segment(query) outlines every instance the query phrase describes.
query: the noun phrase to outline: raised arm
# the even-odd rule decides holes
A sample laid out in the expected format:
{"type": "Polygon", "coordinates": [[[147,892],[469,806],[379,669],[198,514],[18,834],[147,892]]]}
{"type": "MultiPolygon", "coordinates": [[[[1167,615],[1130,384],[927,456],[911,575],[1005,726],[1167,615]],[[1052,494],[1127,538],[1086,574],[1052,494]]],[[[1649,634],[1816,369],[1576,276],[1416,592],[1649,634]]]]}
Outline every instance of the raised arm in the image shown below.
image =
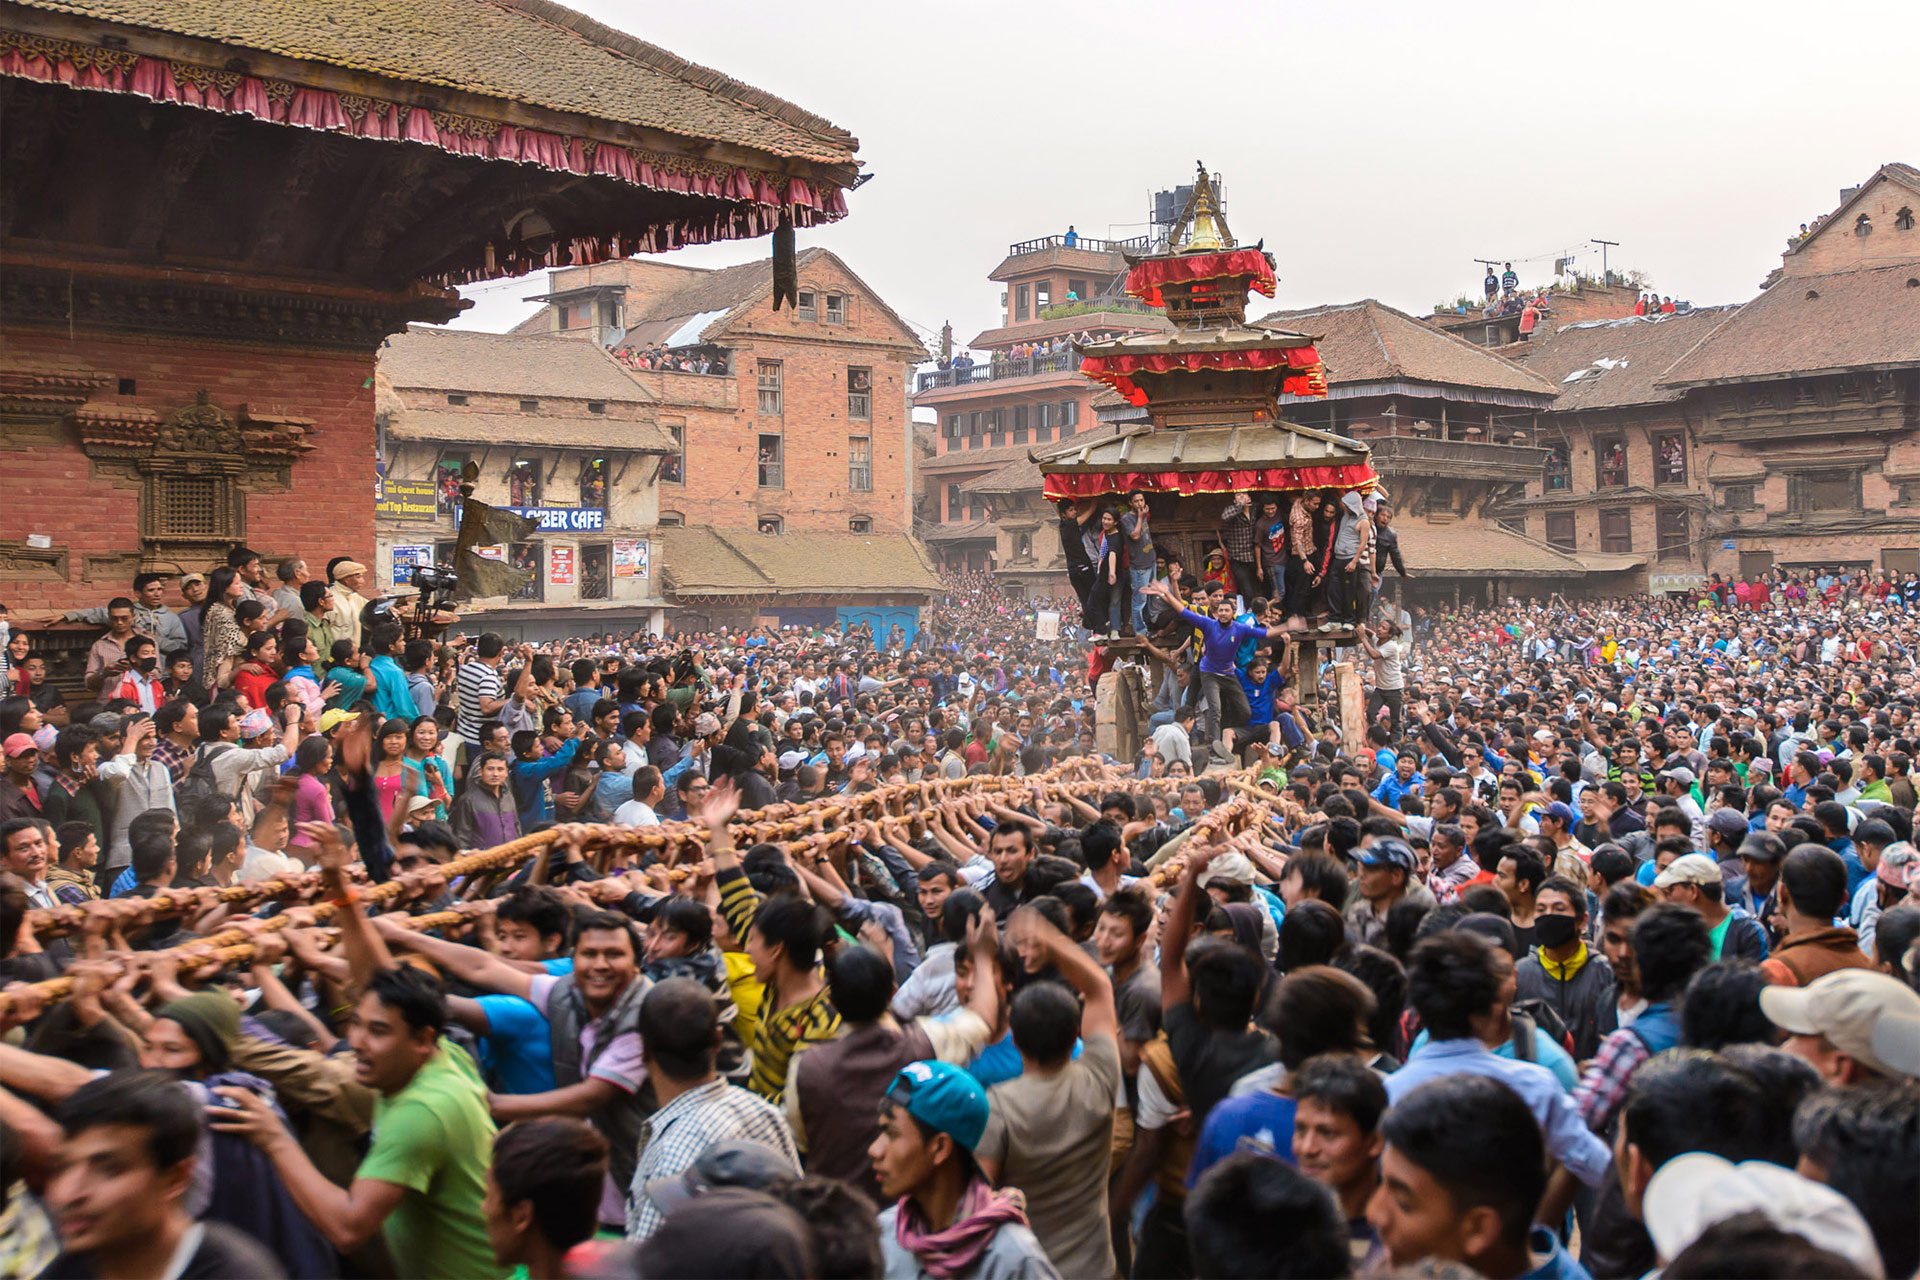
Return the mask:
{"type": "Polygon", "coordinates": [[[1011,921],[1010,932],[1017,943],[1024,940],[1039,945],[1050,963],[1065,977],[1082,999],[1081,1035],[1086,1040],[1100,1035],[1118,1042],[1119,1028],[1111,980],[1104,969],[1085,950],[1062,933],[1034,908],[1027,906],[1016,911],[1011,921]]]}
{"type": "Polygon", "coordinates": [[[1189,979],[1183,956],[1193,928],[1198,900],[1205,894],[1198,884],[1199,876],[1220,850],[1216,845],[1194,849],[1190,854],[1162,935],[1160,971],[1163,1009],[1185,1005],[1190,999],[1189,979]]]}
{"type": "Polygon", "coordinates": [[[441,968],[473,986],[530,999],[534,975],[515,968],[498,957],[478,948],[431,937],[381,916],[373,922],[373,928],[387,943],[423,955],[441,968]]]}

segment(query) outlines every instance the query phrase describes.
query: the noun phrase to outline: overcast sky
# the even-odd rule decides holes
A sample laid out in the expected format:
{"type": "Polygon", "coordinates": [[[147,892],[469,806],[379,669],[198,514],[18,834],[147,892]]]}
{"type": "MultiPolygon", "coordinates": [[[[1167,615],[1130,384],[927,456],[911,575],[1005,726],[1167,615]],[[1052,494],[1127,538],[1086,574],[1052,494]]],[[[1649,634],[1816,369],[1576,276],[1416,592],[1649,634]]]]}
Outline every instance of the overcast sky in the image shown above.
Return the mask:
{"type": "MultiPolygon", "coordinates": [[[[1278,262],[1278,308],[1374,298],[1417,314],[1480,283],[1475,257],[1513,258],[1525,285],[1545,281],[1557,254],[1608,238],[1611,266],[1645,271],[1656,291],[1705,305],[1750,299],[1798,224],[1835,207],[1838,193],[1889,161],[1920,162],[1910,56],[1920,44],[1920,7],[1911,0],[1850,0],[1820,4],[1620,0],[1607,4],[1368,3],[949,3],[938,7],[848,0],[819,4],[571,0],[575,8],[680,55],[787,98],[857,134],[871,183],[849,195],[850,217],[798,240],[834,250],[906,319],[930,332],[950,320],[961,343],[998,321],[998,286],[985,279],[1012,242],[1076,228],[1085,236],[1140,234],[1152,191],[1190,180],[1197,159],[1224,176],[1229,222],[1241,241],[1263,240],[1278,262]]],[[[533,308],[517,301],[543,280],[479,285],[463,325],[503,330],[533,308]]],[[[714,267],[768,256],[762,239],[684,250],[674,260],[714,267]]]]}

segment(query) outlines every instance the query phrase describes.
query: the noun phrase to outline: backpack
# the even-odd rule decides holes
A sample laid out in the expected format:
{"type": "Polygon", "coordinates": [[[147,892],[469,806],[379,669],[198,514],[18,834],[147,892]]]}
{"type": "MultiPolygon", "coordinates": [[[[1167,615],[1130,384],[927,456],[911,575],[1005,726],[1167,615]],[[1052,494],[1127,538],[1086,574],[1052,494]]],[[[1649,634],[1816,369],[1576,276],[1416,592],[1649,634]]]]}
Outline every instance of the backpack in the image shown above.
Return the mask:
{"type": "Polygon", "coordinates": [[[237,799],[237,795],[229,793],[220,787],[213,766],[213,761],[235,747],[230,743],[218,743],[203,749],[195,758],[186,775],[175,787],[174,794],[176,809],[183,812],[194,802],[217,798],[231,801],[237,799]]]}
{"type": "Polygon", "coordinates": [[[1535,1031],[1553,1041],[1571,1053],[1572,1039],[1563,1019],[1553,1006],[1543,999],[1536,998],[1520,1001],[1512,1006],[1513,1042],[1516,1059],[1532,1063],[1537,1060],[1533,1052],[1533,1038],[1531,1034],[1521,1035],[1523,1024],[1530,1031],[1535,1031]]]}

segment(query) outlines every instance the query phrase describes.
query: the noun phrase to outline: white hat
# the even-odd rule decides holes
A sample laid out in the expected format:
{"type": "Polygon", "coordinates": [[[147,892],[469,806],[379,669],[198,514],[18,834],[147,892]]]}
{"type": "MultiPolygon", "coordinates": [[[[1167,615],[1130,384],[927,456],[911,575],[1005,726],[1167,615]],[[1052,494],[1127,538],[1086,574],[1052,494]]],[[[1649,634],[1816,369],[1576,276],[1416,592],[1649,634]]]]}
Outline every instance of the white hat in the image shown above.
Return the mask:
{"type": "Polygon", "coordinates": [[[1204,888],[1213,883],[1232,885],[1252,885],[1256,879],[1254,864],[1244,855],[1234,850],[1216,856],[1198,878],[1198,887],[1204,888]]]}
{"type": "Polygon", "coordinates": [[[1838,1049],[1868,1069],[1887,1075],[1901,1074],[1876,1054],[1875,1026],[1887,1016],[1920,1016],[1920,994],[1898,979],[1875,970],[1854,968],[1832,972],[1803,987],[1766,986],[1759,995],[1762,1013],[1778,1027],[1795,1035],[1822,1035],[1838,1049]]]}
{"type": "Polygon", "coordinates": [[[803,763],[809,758],[806,752],[798,750],[792,750],[779,755],[777,763],[780,770],[791,770],[803,763]]]}
{"type": "Polygon", "coordinates": [[[1783,1231],[1800,1235],[1816,1246],[1850,1260],[1870,1277],[1884,1274],[1875,1239],[1858,1209],[1836,1190],[1772,1163],[1755,1160],[1736,1165],[1711,1153],[1690,1152],[1671,1159],[1652,1176],[1643,1196],[1643,1219],[1661,1260],[1670,1261],[1715,1224],[1744,1213],[1759,1212],[1783,1231]]]}
{"type": "Polygon", "coordinates": [[[1722,875],[1715,860],[1703,854],[1693,853],[1677,858],[1656,876],[1653,887],[1657,889],[1664,889],[1676,884],[1713,884],[1722,882],[1722,875]]]}

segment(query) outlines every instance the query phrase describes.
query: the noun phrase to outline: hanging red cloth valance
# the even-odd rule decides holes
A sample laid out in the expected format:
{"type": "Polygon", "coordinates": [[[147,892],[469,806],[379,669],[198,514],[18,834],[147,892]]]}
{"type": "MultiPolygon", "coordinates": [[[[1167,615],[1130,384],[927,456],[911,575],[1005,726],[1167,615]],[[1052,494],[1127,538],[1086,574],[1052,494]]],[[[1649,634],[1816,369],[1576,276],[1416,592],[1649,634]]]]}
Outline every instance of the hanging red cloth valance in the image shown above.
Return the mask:
{"type": "Polygon", "coordinates": [[[1141,261],[1130,270],[1125,283],[1125,293],[1158,308],[1165,305],[1161,292],[1162,285],[1243,276],[1249,276],[1248,288],[1269,298],[1274,297],[1277,280],[1263,250],[1239,249],[1218,253],[1156,258],[1141,261]]]}
{"type": "Polygon", "coordinates": [[[420,143],[456,154],[522,163],[582,175],[601,176],[645,188],[727,202],[680,219],[663,219],[629,232],[556,240],[536,254],[489,245],[484,260],[434,274],[430,281],[449,286],[544,268],[578,265],[727,239],[754,238],[771,233],[783,212],[800,228],[836,220],[847,213],[843,192],[830,186],[817,191],[804,180],[692,157],[619,146],[476,118],[128,52],[0,30],[0,74],[81,89],[130,94],[153,100],[361,138],[420,143]]]}
{"type": "Polygon", "coordinates": [[[1049,474],[1044,477],[1043,494],[1050,501],[1126,494],[1134,490],[1185,496],[1247,492],[1293,492],[1316,489],[1352,490],[1377,482],[1377,475],[1368,463],[1341,465],[1210,471],[1154,471],[1111,473],[1084,472],[1049,474]]]}
{"type": "Polygon", "coordinates": [[[1143,370],[1152,373],[1251,370],[1285,367],[1301,371],[1284,379],[1283,392],[1299,396],[1326,395],[1324,373],[1317,348],[1310,345],[1243,350],[1196,351],[1187,353],[1098,356],[1084,358],[1080,369],[1083,375],[1111,386],[1136,407],[1148,404],[1146,393],[1132,380],[1132,375],[1143,370]]]}

